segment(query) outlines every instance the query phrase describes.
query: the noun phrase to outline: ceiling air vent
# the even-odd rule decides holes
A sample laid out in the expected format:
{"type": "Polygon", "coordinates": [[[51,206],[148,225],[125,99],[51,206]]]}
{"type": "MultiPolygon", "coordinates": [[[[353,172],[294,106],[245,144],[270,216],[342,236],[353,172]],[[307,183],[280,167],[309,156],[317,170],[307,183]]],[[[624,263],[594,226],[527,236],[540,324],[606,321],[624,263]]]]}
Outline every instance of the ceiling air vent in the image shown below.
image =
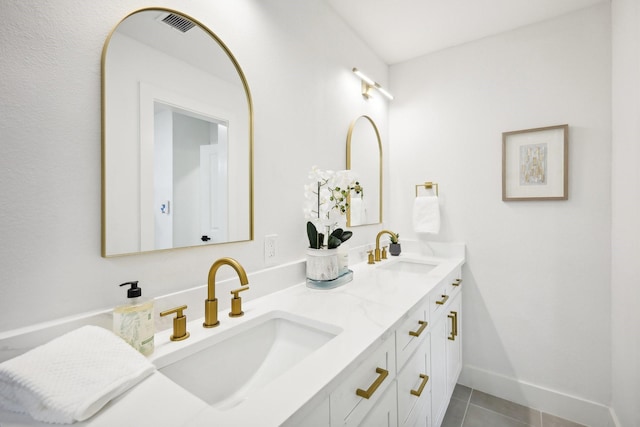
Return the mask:
{"type": "Polygon", "coordinates": [[[193,28],[195,24],[189,20],[181,16],[171,13],[162,19],[162,23],[163,22],[184,33],[193,28]]]}

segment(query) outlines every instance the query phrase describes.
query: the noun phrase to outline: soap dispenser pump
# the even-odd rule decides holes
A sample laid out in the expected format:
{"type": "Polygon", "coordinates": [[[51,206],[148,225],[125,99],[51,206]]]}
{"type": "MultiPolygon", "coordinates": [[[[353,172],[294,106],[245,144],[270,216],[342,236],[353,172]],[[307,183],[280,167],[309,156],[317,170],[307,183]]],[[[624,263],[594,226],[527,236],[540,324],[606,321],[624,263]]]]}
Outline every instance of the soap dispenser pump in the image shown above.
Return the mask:
{"type": "Polygon", "coordinates": [[[131,286],[127,291],[127,303],[119,306],[115,307],[113,314],[113,331],[137,350],[146,355],[150,355],[154,350],[154,304],[153,299],[142,298],[142,290],[138,285],[138,281],[131,281],[120,284],[119,286],[131,286]]]}

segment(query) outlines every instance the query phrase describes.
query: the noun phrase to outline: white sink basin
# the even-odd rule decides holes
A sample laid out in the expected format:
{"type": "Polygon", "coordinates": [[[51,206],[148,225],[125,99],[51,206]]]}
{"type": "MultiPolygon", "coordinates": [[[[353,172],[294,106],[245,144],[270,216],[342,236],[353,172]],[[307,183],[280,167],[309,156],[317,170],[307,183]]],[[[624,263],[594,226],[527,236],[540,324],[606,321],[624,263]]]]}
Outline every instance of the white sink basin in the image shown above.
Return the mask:
{"type": "Polygon", "coordinates": [[[199,342],[195,351],[188,347],[178,352],[183,354],[172,353],[169,361],[160,359],[155,362],[160,371],[176,383],[217,409],[228,410],[242,403],[250,393],[263,387],[275,379],[340,333],[341,329],[335,326],[292,315],[290,313],[274,311],[255,319],[250,320],[231,329],[205,339],[205,343],[199,342]]]}
{"type": "Polygon", "coordinates": [[[407,259],[400,259],[398,260],[384,261],[377,267],[380,269],[391,270],[405,273],[426,274],[432,270],[437,267],[437,264],[432,264],[420,261],[407,259]]]}

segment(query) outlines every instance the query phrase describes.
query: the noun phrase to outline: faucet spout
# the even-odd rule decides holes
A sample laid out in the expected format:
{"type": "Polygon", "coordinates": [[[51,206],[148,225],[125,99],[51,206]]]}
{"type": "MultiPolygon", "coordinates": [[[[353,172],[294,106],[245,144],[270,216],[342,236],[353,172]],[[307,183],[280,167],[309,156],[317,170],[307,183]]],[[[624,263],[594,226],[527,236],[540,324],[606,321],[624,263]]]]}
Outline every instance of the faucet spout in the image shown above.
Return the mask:
{"type": "Polygon", "coordinates": [[[382,230],[377,234],[376,241],[375,257],[375,261],[381,261],[380,250],[380,239],[382,235],[387,234],[388,234],[396,239],[397,239],[397,234],[389,230],[382,230]]]}
{"type": "Polygon", "coordinates": [[[218,314],[218,302],[215,296],[215,280],[216,274],[219,268],[224,265],[228,265],[234,269],[238,275],[240,281],[243,286],[248,284],[248,279],[244,269],[236,259],[225,257],[227,258],[221,258],[214,262],[209,270],[208,281],[207,300],[205,300],[205,319],[203,326],[207,328],[211,328],[219,325],[218,314]]]}

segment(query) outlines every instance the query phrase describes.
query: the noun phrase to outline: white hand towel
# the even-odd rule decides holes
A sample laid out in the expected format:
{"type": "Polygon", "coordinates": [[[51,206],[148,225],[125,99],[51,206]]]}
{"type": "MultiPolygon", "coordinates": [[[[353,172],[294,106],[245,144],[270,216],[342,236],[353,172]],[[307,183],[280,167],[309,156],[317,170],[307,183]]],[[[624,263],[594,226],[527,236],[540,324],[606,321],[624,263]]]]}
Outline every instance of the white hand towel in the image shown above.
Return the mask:
{"type": "Polygon", "coordinates": [[[71,423],[89,418],[97,412],[107,403],[152,373],[155,368],[145,357],[112,332],[96,326],[84,326],[33,349],[22,355],[6,361],[0,364],[0,407],[15,412],[28,414],[37,420],[52,423],[71,423]]]}
{"type": "Polygon", "coordinates": [[[440,220],[439,201],[437,196],[420,196],[422,197],[415,197],[413,209],[413,225],[415,233],[428,233],[437,234],[440,229],[440,220]]]}
{"type": "Polygon", "coordinates": [[[350,201],[350,225],[352,226],[357,225],[361,225],[366,223],[366,214],[363,210],[364,206],[361,198],[352,197],[350,201]]]}

